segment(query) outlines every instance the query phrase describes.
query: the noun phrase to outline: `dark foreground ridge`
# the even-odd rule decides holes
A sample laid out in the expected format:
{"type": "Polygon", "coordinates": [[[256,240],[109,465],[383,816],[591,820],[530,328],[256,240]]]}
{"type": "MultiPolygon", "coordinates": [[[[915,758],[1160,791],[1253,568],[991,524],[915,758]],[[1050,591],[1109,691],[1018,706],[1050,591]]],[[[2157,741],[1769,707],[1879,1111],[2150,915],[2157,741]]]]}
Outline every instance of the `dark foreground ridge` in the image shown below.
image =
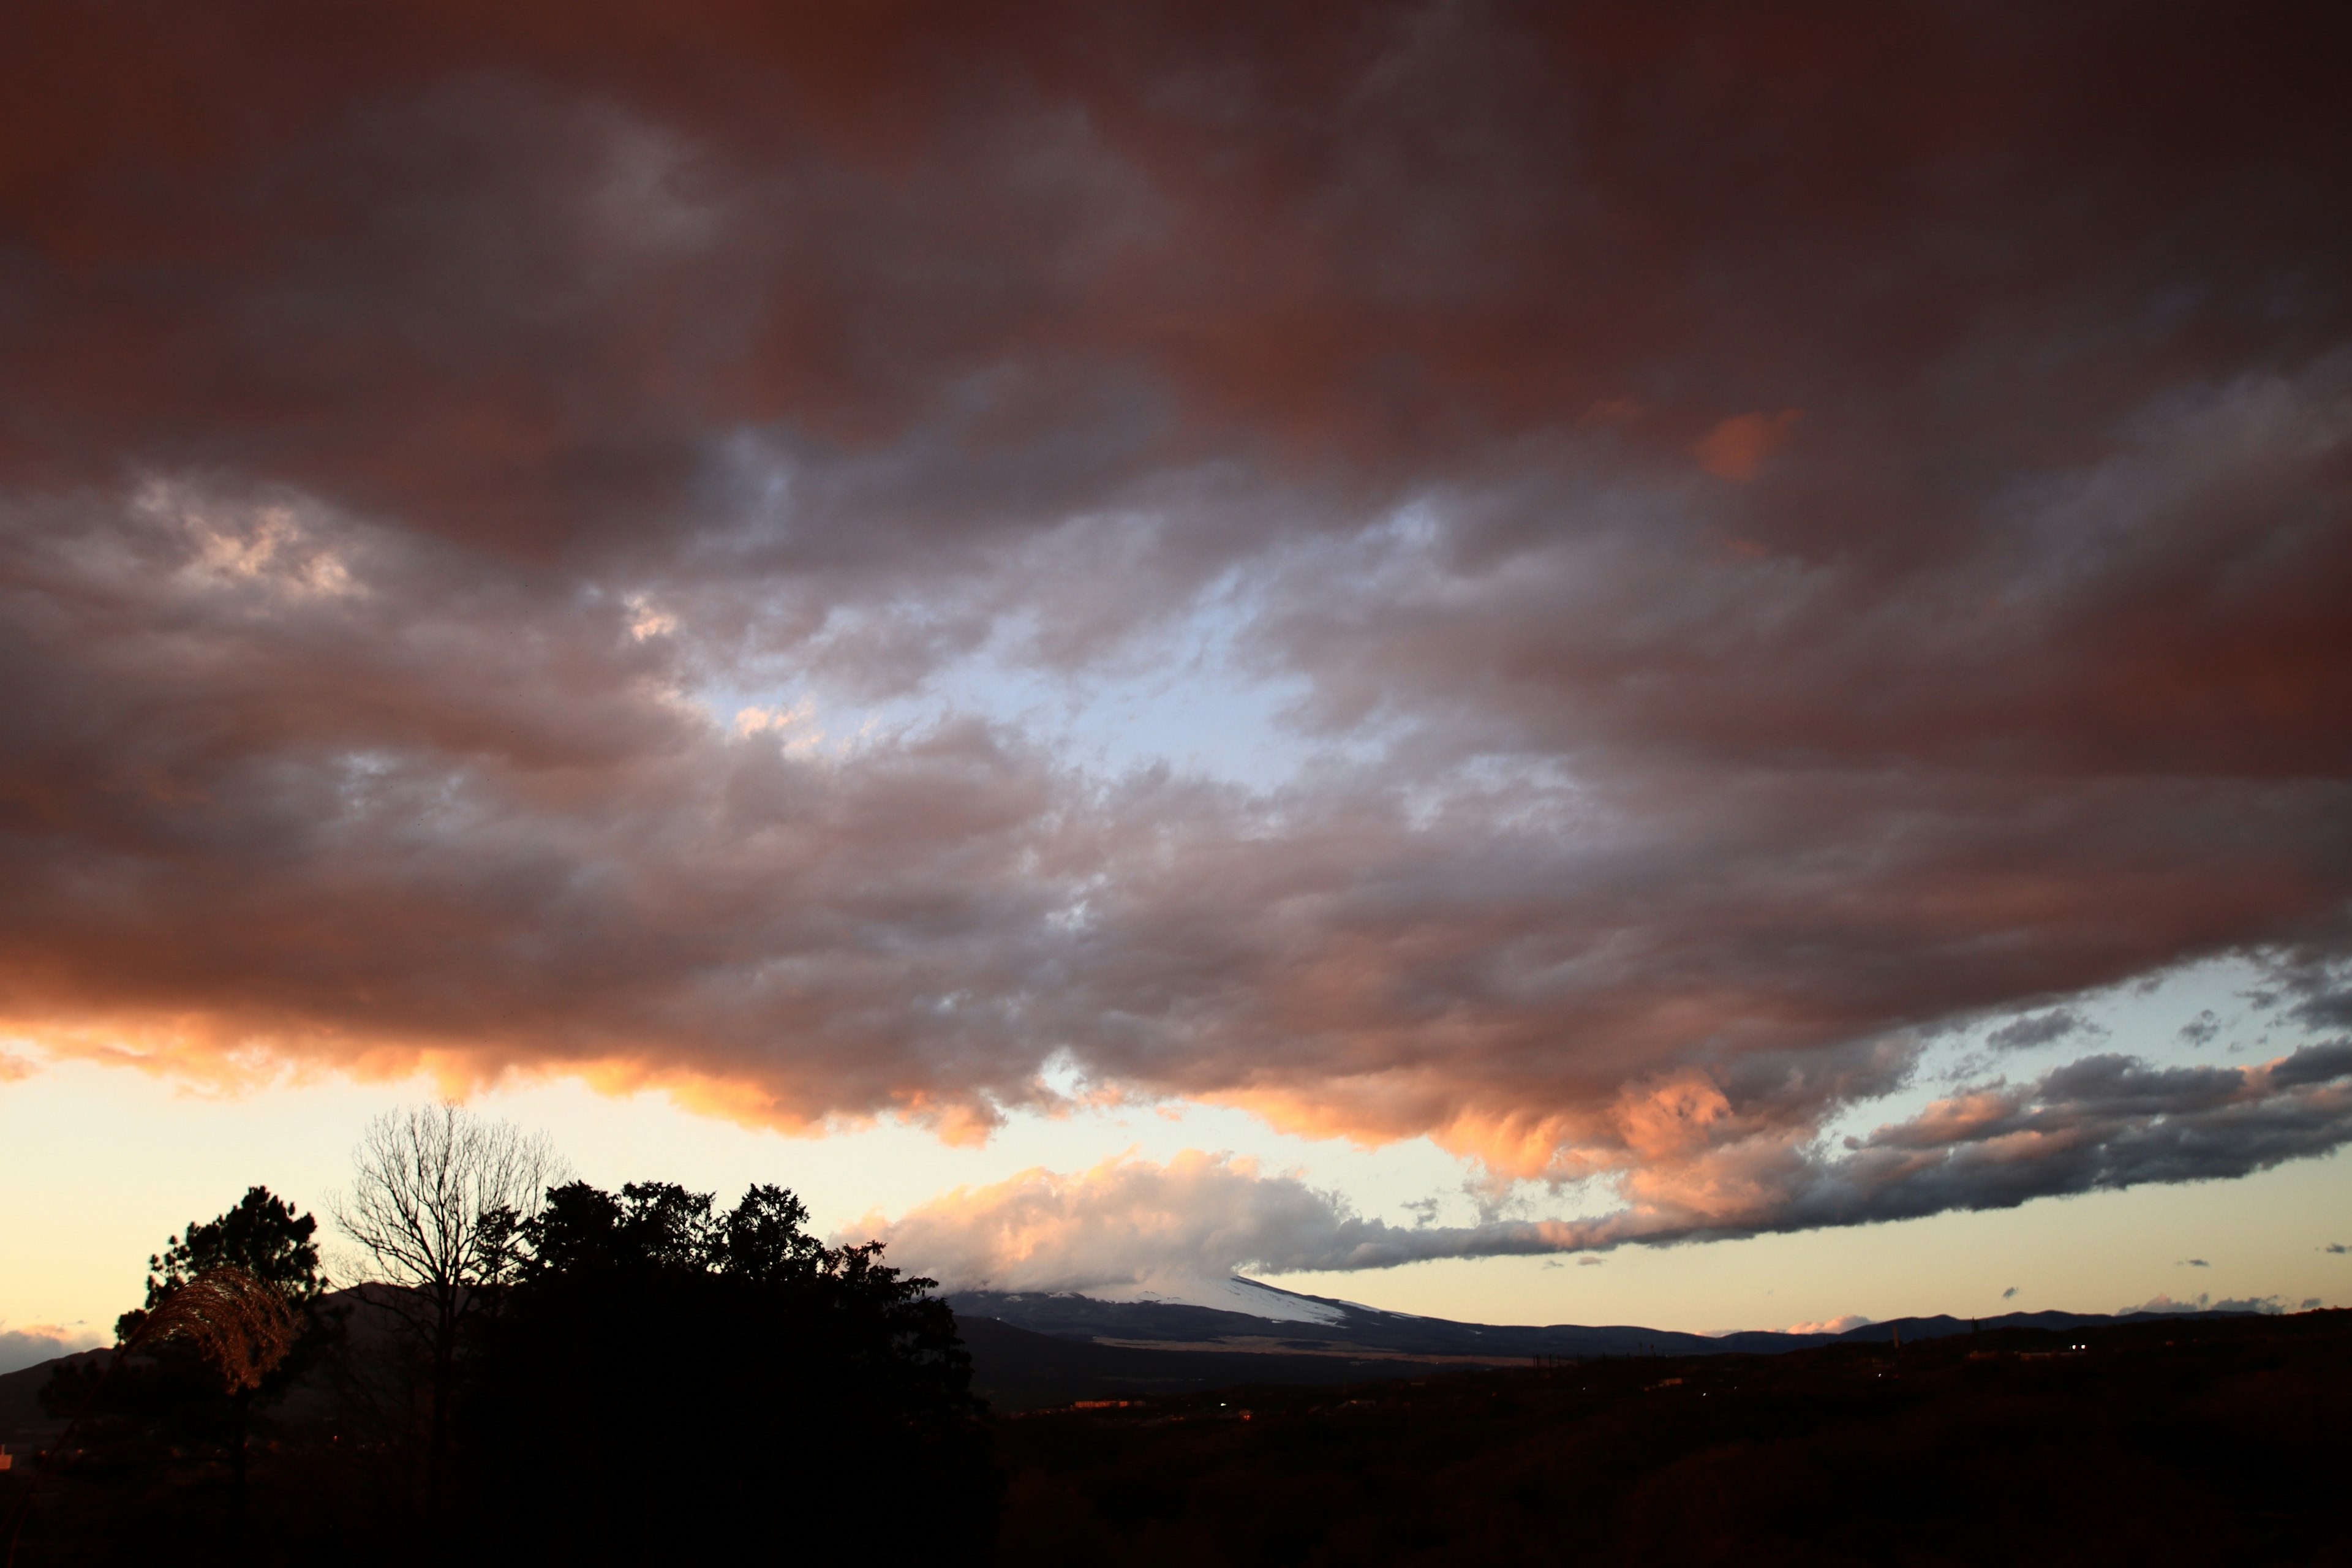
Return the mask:
{"type": "MultiPolygon", "coordinates": [[[[1843,1336],[1767,1355],[1718,1348],[1599,1354],[1491,1367],[1338,1352],[1150,1349],[1040,1334],[985,1318],[961,1321],[980,1383],[1000,1390],[977,1430],[982,1474],[955,1497],[911,1489],[905,1508],[964,1510],[962,1560],[1015,1564],[1208,1564],[1672,1563],[2317,1563],[2343,1560],[2338,1480],[2352,1455],[2352,1311],[2088,1319],[2049,1329],[1916,1319],[1893,1333],[1843,1336]]],[[[382,1468],[326,1403],[295,1401],[254,1464],[250,1510],[224,1524],[215,1476],[184,1456],[140,1479],[89,1458],[54,1481],[20,1564],[110,1563],[127,1540],[167,1533],[177,1563],[224,1563],[454,1562],[767,1562],[672,1552],[658,1528],[633,1552],[585,1556],[507,1541],[493,1553],[428,1536],[370,1480],[382,1468]]],[[[656,1447],[699,1449],[695,1431],[630,1429],[618,1450],[563,1458],[625,1488],[656,1447]]],[[[626,1365],[577,1359],[583,1410],[605,1398],[595,1391],[661,1365],[665,1378],[727,1366],[639,1345],[626,1365]]],[[[793,1475],[756,1471],[727,1479],[751,1506],[805,1534],[813,1499],[793,1475]]],[[[51,1364],[0,1378],[0,1423],[23,1428],[51,1364]]],[[[908,1561],[887,1517],[866,1534],[874,1562],[908,1561]]],[[[22,1468],[0,1476],[1,1503],[27,1480],[22,1468]]]]}
{"type": "Polygon", "coordinates": [[[1266,1564],[1649,1564],[2315,1563],[2345,1560],[2340,1484],[2352,1443],[2340,1415],[2352,1390],[2352,1312],[2111,1321],[2063,1332],[2012,1328],[1894,1344],[1855,1340],[1783,1353],[1622,1358],[1323,1388],[1270,1384],[1001,1420],[998,1449],[1009,1476],[996,1559],[1003,1563],[1266,1564]]]}

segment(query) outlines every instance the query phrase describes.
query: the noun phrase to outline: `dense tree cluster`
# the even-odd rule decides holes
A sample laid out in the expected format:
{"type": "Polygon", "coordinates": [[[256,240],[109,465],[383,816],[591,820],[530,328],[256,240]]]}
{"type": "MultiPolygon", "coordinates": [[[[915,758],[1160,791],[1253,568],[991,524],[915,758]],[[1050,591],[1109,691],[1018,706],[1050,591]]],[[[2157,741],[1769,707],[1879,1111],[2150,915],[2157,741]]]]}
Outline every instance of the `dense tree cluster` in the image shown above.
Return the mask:
{"type": "Polygon", "coordinates": [[[885,1265],[880,1244],[831,1247],[807,1231],[807,1208],[787,1189],[756,1185],[731,1209],[671,1183],[628,1184],[614,1194],[570,1178],[545,1142],[443,1105],[378,1118],[357,1150],[354,1188],[335,1213],[373,1277],[332,1293],[320,1269],[316,1221],[260,1186],[215,1221],[190,1224],[151,1259],[144,1305],[121,1317],[113,1354],[62,1364],[44,1393],[60,1432],[39,1475],[8,1479],[5,1531],[33,1520],[26,1563],[110,1562],[160,1529],[192,1560],[578,1563],[761,1563],[879,1548],[908,1558],[982,1551],[994,1525],[995,1471],[954,1318],[927,1280],[885,1265]],[[269,1333],[239,1337],[234,1319],[245,1310],[269,1333]]]}
{"type": "Polygon", "coordinates": [[[478,1536],[501,1562],[780,1562],[872,1542],[877,1528],[908,1552],[972,1542],[986,1528],[989,1471],[965,1355],[950,1309],[881,1260],[879,1245],[830,1248],[805,1232],[806,1209],[788,1190],[754,1186],[731,1211],[673,1184],[628,1184],[615,1194],[577,1182],[552,1191],[542,1211],[520,1226],[519,1278],[480,1332],[464,1441],[478,1536]]]}

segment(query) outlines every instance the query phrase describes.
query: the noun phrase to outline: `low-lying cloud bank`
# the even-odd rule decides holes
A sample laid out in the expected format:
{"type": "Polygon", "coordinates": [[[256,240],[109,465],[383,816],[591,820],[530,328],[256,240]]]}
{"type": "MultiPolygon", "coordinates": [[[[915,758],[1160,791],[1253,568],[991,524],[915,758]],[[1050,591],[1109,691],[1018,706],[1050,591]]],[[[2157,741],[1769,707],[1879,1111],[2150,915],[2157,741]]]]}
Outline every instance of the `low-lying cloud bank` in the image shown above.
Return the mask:
{"type": "Polygon", "coordinates": [[[0,1328],[0,1376],[65,1355],[109,1342],[106,1336],[66,1327],[36,1324],[19,1328],[0,1328]]]}
{"type": "Polygon", "coordinates": [[[2081,1060],[2025,1085],[1975,1088],[1834,1150],[1731,1131],[1694,1143],[1675,1159],[1645,1161],[1614,1178],[1625,1205],[1601,1216],[1574,1219],[1496,1219],[1468,1226],[1397,1226],[1356,1215],[1343,1198],[1243,1160],[1190,1150],[1163,1164],[1123,1157],[1070,1175],[1034,1169],[992,1186],[957,1189],[892,1221],[868,1215],[864,1230],[890,1243],[895,1259],[959,1289],[1078,1290],[1148,1283],[1155,1278],[1214,1279],[1238,1271],[1288,1273],[1378,1268],[1432,1258],[1582,1251],[1895,1220],[1952,1209],[2003,1208],[2041,1197],[2171,1182],[2237,1176],[2352,1142],[2352,1042],[2334,1042],[2252,1067],[2158,1069],[2120,1056],[2081,1060]]]}
{"type": "Polygon", "coordinates": [[[2176,1300],[2168,1294],[2161,1293],[2144,1303],[2118,1309],[2118,1315],[2135,1312],[2167,1313],[2194,1312],[2280,1314],[2291,1311],[2309,1311],[2326,1307],[2325,1298],[2316,1297],[2305,1298],[2298,1302],[2275,1295],[2249,1298],[2213,1298],[2208,1293],[2200,1293],[2192,1300],[2176,1300]]]}

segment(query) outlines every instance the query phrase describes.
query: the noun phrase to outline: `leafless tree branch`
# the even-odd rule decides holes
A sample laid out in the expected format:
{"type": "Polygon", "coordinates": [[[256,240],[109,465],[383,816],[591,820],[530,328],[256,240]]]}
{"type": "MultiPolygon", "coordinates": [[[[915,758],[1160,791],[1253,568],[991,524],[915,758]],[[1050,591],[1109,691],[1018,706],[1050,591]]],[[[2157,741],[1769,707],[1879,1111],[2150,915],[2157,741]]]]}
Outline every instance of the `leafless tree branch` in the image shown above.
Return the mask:
{"type": "Polygon", "coordinates": [[[364,1253],[378,1281],[394,1288],[369,1299],[398,1318],[423,1352],[429,1390],[427,1503],[438,1495],[453,1368],[464,1324],[512,1268],[514,1226],[538,1210],[549,1187],[569,1179],[569,1169],[547,1138],[446,1102],[385,1113],[369,1123],[354,1152],[355,1175],[351,1194],[330,1206],[340,1229],[364,1253]]]}

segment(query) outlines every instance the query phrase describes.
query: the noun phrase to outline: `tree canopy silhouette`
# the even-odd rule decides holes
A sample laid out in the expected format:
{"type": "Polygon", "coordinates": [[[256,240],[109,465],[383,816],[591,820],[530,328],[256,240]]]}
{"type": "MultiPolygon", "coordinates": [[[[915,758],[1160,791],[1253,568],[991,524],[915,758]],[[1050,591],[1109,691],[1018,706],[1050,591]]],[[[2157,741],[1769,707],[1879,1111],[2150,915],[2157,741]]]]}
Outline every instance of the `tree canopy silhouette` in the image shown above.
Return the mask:
{"type": "Polygon", "coordinates": [[[183,1234],[170,1237],[163,1252],[150,1257],[143,1306],[118,1321],[118,1340],[128,1341],[136,1331],[141,1312],[155,1309],[196,1276],[226,1266],[277,1290],[291,1308],[307,1308],[327,1289],[315,1238],[318,1222],[258,1184],[248,1189],[236,1205],[210,1223],[190,1222],[183,1234]]]}
{"type": "Polygon", "coordinates": [[[617,1194],[579,1182],[551,1190],[542,1210],[520,1225],[517,1280],[483,1331],[468,1436],[481,1542],[501,1561],[769,1563],[890,1539],[895,1554],[968,1548],[987,1525],[990,1479],[966,1356],[948,1307],[927,1293],[935,1282],[904,1276],[881,1261],[881,1244],[831,1248],[805,1232],[806,1208],[786,1189],[755,1185],[731,1211],[717,1211],[711,1195],[661,1183],[625,1185],[617,1194]]]}

